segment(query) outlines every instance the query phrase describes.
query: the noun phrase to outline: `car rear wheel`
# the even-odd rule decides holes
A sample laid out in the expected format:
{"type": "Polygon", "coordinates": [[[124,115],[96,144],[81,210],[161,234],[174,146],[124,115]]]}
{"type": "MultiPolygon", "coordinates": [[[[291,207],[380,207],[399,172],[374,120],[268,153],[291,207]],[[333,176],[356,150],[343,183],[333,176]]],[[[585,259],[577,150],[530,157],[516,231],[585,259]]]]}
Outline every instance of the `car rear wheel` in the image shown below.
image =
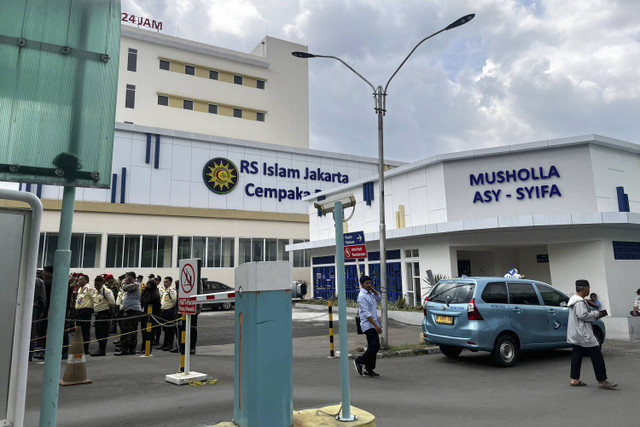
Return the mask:
{"type": "Polygon", "coordinates": [[[496,341],[492,354],[494,361],[498,366],[505,367],[510,367],[516,364],[519,353],[519,348],[514,338],[508,335],[501,335],[496,341]]]}
{"type": "Polygon", "coordinates": [[[222,310],[229,310],[233,307],[233,303],[229,302],[226,302],[221,305],[222,310]]]}
{"type": "Polygon", "coordinates": [[[440,344],[442,345],[439,345],[441,351],[446,357],[453,358],[457,358],[460,354],[462,350],[462,347],[444,345],[440,344]]]}

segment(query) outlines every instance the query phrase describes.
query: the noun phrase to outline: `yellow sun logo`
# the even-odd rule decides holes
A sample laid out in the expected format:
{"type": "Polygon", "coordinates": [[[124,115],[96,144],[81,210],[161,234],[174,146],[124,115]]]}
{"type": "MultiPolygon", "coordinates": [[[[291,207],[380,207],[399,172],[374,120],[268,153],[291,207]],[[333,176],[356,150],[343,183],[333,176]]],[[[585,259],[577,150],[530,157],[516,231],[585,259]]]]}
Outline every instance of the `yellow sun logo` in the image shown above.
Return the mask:
{"type": "Polygon", "coordinates": [[[229,160],[222,158],[216,158],[208,161],[203,170],[203,178],[208,188],[212,191],[218,194],[224,194],[228,193],[234,189],[238,181],[238,171],[235,165],[229,160]]]}

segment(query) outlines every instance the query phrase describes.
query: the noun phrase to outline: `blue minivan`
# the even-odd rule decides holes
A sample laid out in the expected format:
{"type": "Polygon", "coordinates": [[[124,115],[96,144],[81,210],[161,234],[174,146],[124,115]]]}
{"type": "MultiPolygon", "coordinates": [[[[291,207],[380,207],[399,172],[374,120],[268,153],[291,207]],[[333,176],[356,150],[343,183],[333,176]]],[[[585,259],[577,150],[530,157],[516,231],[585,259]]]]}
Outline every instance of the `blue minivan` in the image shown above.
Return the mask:
{"type": "MultiPolygon", "coordinates": [[[[515,365],[521,351],[570,347],[566,340],[569,308],[567,304],[570,298],[550,285],[535,280],[498,277],[464,277],[440,280],[425,299],[423,329],[425,342],[439,345],[442,353],[448,357],[458,357],[463,349],[474,351],[489,351],[497,365],[507,367],[515,365]]],[[[593,331],[600,344],[604,342],[606,331],[602,321],[593,321],[593,331]]]]}

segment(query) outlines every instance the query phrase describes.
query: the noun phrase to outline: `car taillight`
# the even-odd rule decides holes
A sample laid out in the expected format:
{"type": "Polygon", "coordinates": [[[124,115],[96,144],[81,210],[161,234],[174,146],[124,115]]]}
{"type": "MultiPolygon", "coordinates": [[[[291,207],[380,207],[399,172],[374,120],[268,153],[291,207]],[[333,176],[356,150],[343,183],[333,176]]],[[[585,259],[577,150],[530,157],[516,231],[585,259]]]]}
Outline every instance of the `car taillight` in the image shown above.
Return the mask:
{"type": "Polygon", "coordinates": [[[423,304],[423,310],[424,316],[427,316],[427,309],[428,297],[429,296],[425,297],[423,304]]]}
{"type": "Polygon", "coordinates": [[[468,304],[468,319],[471,320],[484,320],[482,316],[478,310],[475,304],[475,298],[473,298],[468,304]]]}

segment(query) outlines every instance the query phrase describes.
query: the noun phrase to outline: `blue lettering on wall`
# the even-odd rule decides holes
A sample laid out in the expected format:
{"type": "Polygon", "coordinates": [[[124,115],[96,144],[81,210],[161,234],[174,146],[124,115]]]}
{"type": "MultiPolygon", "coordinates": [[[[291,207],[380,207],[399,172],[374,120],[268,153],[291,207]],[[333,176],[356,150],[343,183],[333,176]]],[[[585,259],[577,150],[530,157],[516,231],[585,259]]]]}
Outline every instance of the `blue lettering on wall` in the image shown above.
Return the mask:
{"type": "MultiPolygon", "coordinates": [[[[535,167],[482,172],[469,174],[469,182],[470,186],[480,186],[514,182],[522,182],[548,180],[555,178],[560,178],[559,171],[555,165],[535,167]]],[[[514,194],[498,189],[492,189],[483,191],[479,190],[474,193],[473,200],[473,204],[480,203],[484,204],[495,202],[513,197],[517,200],[546,199],[556,197],[563,197],[557,184],[553,183],[546,184],[530,183],[538,185],[524,185],[516,188],[514,194]]]]}

